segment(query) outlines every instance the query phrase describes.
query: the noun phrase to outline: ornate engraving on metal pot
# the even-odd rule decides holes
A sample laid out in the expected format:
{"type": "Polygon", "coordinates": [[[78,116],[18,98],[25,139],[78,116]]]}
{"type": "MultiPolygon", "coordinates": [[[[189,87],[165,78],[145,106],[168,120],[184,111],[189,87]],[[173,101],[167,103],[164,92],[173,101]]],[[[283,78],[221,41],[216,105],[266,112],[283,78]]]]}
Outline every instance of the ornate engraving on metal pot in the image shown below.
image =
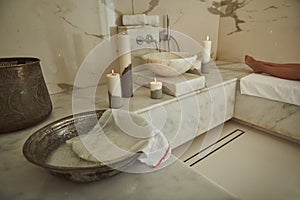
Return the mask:
{"type": "MultiPolygon", "coordinates": [[[[0,119],[4,117],[5,117],[4,114],[4,110],[5,108],[4,103],[4,99],[1,95],[0,97],[0,119]]],[[[4,94],[1,92],[0,90],[0,94],[4,94]]]]}
{"type": "Polygon", "coordinates": [[[24,112],[24,108],[25,106],[23,101],[22,96],[21,96],[24,91],[20,91],[16,90],[12,92],[8,99],[8,101],[7,103],[9,108],[12,113],[16,113],[20,116],[17,117],[20,119],[24,119],[26,118],[26,114],[24,112]]]}
{"type": "Polygon", "coordinates": [[[50,96],[49,96],[48,92],[44,92],[48,90],[47,89],[46,85],[44,83],[43,79],[42,74],[37,72],[36,75],[35,79],[37,79],[33,82],[37,83],[33,86],[33,93],[35,101],[41,106],[43,111],[51,106],[50,96]]]}
{"type": "Polygon", "coordinates": [[[0,133],[13,131],[28,127],[46,118],[52,112],[52,104],[43,76],[40,65],[40,60],[37,58],[18,57],[16,58],[0,58],[0,65],[3,64],[4,66],[0,68],[0,94],[1,98],[0,115],[0,133]],[[5,65],[6,62],[13,63],[9,66],[5,65]]]}
{"type": "Polygon", "coordinates": [[[5,73],[0,73],[0,86],[4,85],[3,86],[9,81],[11,81],[15,78],[12,77],[15,77],[15,72],[12,70],[7,71],[9,70],[5,71],[5,73]]]}

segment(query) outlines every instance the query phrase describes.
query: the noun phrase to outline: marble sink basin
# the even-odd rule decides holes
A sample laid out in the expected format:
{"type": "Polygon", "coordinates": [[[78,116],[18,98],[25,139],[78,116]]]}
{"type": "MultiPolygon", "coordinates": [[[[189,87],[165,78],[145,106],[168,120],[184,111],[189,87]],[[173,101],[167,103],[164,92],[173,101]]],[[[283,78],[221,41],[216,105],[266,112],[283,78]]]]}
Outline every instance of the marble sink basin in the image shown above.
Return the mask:
{"type": "Polygon", "coordinates": [[[142,58],[146,63],[150,70],[161,76],[167,76],[165,77],[174,76],[178,76],[184,73],[190,69],[194,64],[197,58],[198,57],[194,54],[186,52],[154,52],[156,53],[151,53],[143,55],[142,58]]]}

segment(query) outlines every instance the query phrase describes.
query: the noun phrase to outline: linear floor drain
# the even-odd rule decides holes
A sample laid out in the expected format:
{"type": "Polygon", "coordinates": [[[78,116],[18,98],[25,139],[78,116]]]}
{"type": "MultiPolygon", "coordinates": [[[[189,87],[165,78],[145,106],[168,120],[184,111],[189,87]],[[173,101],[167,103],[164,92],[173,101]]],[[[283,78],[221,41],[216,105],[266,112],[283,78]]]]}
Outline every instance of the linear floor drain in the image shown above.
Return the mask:
{"type": "Polygon", "coordinates": [[[237,130],[233,131],[225,136],[221,138],[217,141],[210,145],[198,152],[183,161],[191,166],[189,167],[191,167],[198,163],[213,153],[217,151],[240,136],[245,133],[245,132],[239,129],[235,129],[237,130]]]}

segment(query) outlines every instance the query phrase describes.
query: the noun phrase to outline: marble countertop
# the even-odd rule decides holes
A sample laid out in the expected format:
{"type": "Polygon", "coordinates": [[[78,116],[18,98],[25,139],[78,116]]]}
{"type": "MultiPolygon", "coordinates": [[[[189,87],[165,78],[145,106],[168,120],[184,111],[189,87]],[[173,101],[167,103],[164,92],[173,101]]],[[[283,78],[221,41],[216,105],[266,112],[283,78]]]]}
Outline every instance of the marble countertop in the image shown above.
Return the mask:
{"type": "MultiPolygon", "coordinates": [[[[233,195],[223,189],[211,181],[197,173],[183,163],[178,160],[171,165],[161,170],[155,172],[143,174],[138,174],[122,173],[111,178],[105,180],[87,184],[78,184],[50,175],[43,169],[33,165],[26,160],[22,153],[22,147],[27,138],[35,131],[53,121],[72,114],[72,89],[66,89],[64,92],[51,95],[53,107],[53,111],[47,119],[29,128],[11,133],[0,134],[0,156],[1,160],[0,169],[0,183],[1,181],[0,195],[0,199],[107,199],[199,199],[200,197],[204,199],[236,199],[233,195]]],[[[76,95],[79,107],[81,111],[87,110],[91,110],[87,104],[94,103],[94,108],[99,109],[108,107],[107,95],[105,86],[101,86],[97,88],[80,89],[76,95]],[[89,96],[91,91],[96,91],[95,95],[89,96]]],[[[128,103],[129,109],[140,113],[145,109],[151,109],[152,106],[166,104],[171,101],[175,101],[176,98],[168,95],[164,95],[163,99],[155,100],[149,98],[149,89],[141,87],[136,90],[135,95],[128,103]]],[[[244,64],[236,63],[217,63],[224,83],[228,81],[233,81],[251,72],[244,64]]],[[[211,73],[204,75],[208,78],[213,75],[211,73]]]]}
{"type": "Polygon", "coordinates": [[[94,199],[184,199],[199,199],[199,198],[216,200],[217,199],[238,199],[214,183],[210,180],[195,172],[186,165],[177,160],[172,165],[155,172],[141,174],[125,173],[121,173],[110,178],[95,182],[87,183],[75,183],[59,177],[52,176],[43,169],[35,166],[26,161],[22,154],[21,150],[24,137],[15,134],[11,140],[7,140],[7,136],[1,135],[1,161],[0,170],[1,168],[0,179],[1,184],[0,193],[0,199],[94,199]]]}
{"type": "Polygon", "coordinates": [[[220,61],[216,61],[216,64],[218,69],[222,76],[223,80],[230,80],[235,78],[239,79],[243,77],[248,75],[253,72],[252,69],[245,64],[244,63],[232,62],[220,61]]]}
{"type": "MultiPolygon", "coordinates": [[[[171,165],[155,172],[141,174],[127,173],[122,173],[107,179],[95,182],[82,184],[72,182],[59,177],[52,176],[44,169],[36,166],[28,162],[22,154],[22,147],[27,138],[35,131],[53,121],[71,114],[70,94],[66,93],[61,93],[51,96],[53,102],[54,108],[52,113],[46,120],[30,128],[10,133],[5,133],[0,135],[0,157],[1,161],[0,168],[0,182],[1,186],[0,191],[0,199],[197,199],[201,198],[206,199],[237,199],[235,196],[218,185],[194,171],[190,167],[178,160],[171,165]]],[[[172,159],[177,159],[173,156],[172,159]]]]}
{"type": "MultiPolygon", "coordinates": [[[[251,73],[252,71],[246,64],[240,63],[221,61],[216,61],[214,66],[210,72],[206,74],[202,73],[203,76],[205,76],[206,83],[206,87],[200,90],[194,92],[193,96],[204,91],[209,90],[222,84],[223,85],[227,83],[236,81],[238,79],[251,73]]],[[[156,106],[161,106],[190,96],[190,94],[183,95],[178,97],[174,97],[164,93],[162,99],[150,99],[150,89],[140,86],[135,86],[134,93],[135,94],[132,98],[124,100],[124,109],[128,109],[133,112],[140,113],[150,109],[156,106]]],[[[81,105],[76,105],[79,111],[84,111],[94,109],[94,107],[89,107],[92,100],[96,108],[108,108],[108,100],[106,85],[98,85],[100,86],[80,89],[76,90],[76,94],[72,98],[78,99],[78,103],[81,105]],[[92,96],[89,94],[93,94],[92,96]]],[[[69,95],[71,98],[71,91],[69,91],[69,95]]]]}

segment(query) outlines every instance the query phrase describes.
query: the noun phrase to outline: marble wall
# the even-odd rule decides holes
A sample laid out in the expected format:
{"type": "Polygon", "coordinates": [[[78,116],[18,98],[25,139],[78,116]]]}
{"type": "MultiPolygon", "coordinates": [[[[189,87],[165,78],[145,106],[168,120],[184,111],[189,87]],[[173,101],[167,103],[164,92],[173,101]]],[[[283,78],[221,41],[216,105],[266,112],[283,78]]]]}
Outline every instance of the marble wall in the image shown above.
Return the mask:
{"type": "Polygon", "coordinates": [[[300,0],[267,0],[263,1],[259,0],[221,0],[221,4],[215,3],[210,7],[210,12],[220,16],[219,38],[218,49],[218,59],[222,60],[239,61],[243,61],[245,54],[249,54],[259,59],[272,61],[275,62],[300,62],[300,58],[299,54],[300,50],[300,42],[299,38],[300,32],[300,0]]]}
{"type": "Polygon", "coordinates": [[[1,42],[0,49],[0,57],[29,56],[39,57],[41,61],[43,73],[49,88],[53,94],[58,90],[57,84],[62,83],[67,83],[72,84],[76,72],[82,61],[92,48],[102,40],[99,23],[100,23],[98,5],[97,1],[63,0],[54,0],[50,1],[44,0],[0,0],[0,22],[1,26],[0,33],[1,42]]]}
{"type": "Polygon", "coordinates": [[[41,59],[42,69],[49,89],[51,93],[55,93],[66,87],[72,86],[76,73],[84,59],[92,49],[111,34],[116,33],[116,26],[120,24],[120,16],[123,14],[132,14],[145,13],[151,15],[160,15],[161,19],[161,26],[165,27],[165,15],[169,14],[171,21],[171,29],[184,33],[200,43],[209,34],[213,42],[212,53],[214,58],[216,55],[218,39],[219,17],[209,12],[208,9],[214,1],[210,0],[205,1],[201,0],[189,0],[185,1],[179,0],[91,0],[87,1],[75,0],[12,0],[8,1],[4,0],[0,0],[0,22],[1,26],[0,33],[1,42],[0,49],[0,57],[27,56],[39,57],[41,59]]]}
{"type": "Polygon", "coordinates": [[[184,33],[199,43],[209,34],[213,42],[212,49],[212,56],[221,60],[242,61],[245,54],[251,54],[257,58],[277,62],[299,62],[300,41],[298,37],[300,33],[300,0],[269,0],[265,1],[255,0],[189,0],[185,1],[179,0],[91,0],[87,1],[75,0],[9,0],[0,0],[0,22],[1,26],[0,33],[1,42],[0,49],[0,57],[25,56],[34,56],[40,58],[44,75],[51,93],[61,91],[62,87],[67,87],[72,85],[78,69],[84,59],[92,49],[111,34],[116,33],[116,26],[121,24],[120,16],[124,14],[132,14],[145,13],[151,15],[159,15],[161,19],[161,27],[165,27],[165,15],[169,14],[171,21],[171,29],[184,33]]]}

